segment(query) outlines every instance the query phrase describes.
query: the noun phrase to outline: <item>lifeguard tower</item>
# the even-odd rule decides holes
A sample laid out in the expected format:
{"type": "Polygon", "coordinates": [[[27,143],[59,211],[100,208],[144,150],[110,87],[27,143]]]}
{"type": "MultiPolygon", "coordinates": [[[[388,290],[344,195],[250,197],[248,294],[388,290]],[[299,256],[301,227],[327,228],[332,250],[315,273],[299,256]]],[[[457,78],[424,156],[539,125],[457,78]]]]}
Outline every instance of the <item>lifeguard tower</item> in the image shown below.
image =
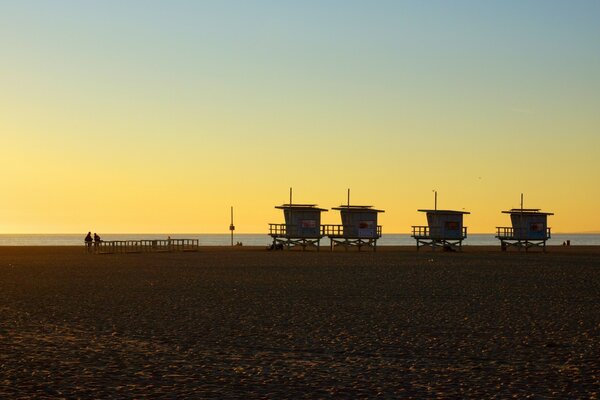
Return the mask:
{"type": "Polygon", "coordinates": [[[364,247],[372,248],[375,252],[377,240],[382,236],[382,226],[377,224],[378,214],[385,211],[376,209],[371,206],[350,205],[350,192],[348,189],[348,201],[347,205],[341,205],[332,209],[340,211],[342,225],[323,225],[322,232],[329,237],[331,250],[336,246],[343,246],[346,251],[351,247],[357,247],[359,251],[364,247]]]}
{"type": "Polygon", "coordinates": [[[274,207],[283,210],[285,222],[284,224],[269,224],[269,234],[273,239],[273,248],[277,248],[278,245],[289,249],[296,246],[300,246],[304,250],[308,247],[316,247],[318,251],[320,247],[320,241],[323,236],[321,232],[321,213],[329,210],[318,208],[316,204],[294,204],[292,201],[292,191],[290,188],[290,203],[274,207]]]}
{"type": "Polygon", "coordinates": [[[501,247],[502,251],[506,251],[509,246],[516,246],[520,251],[523,247],[527,251],[532,247],[541,247],[545,253],[546,247],[546,241],[551,238],[551,228],[547,226],[547,217],[555,214],[547,212],[543,212],[538,209],[529,209],[523,208],[523,198],[521,194],[521,208],[513,209],[501,212],[506,214],[510,214],[512,227],[497,227],[497,232],[496,236],[501,242],[501,247]]]}
{"type": "Polygon", "coordinates": [[[440,246],[445,249],[456,250],[462,250],[462,241],[467,238],[467,227],[463,226],[463,216],[471,213],[466,211],[446,210],[437,210],[437,192],[435,192],[435,206],[433,210],[429,209],[420,209],[417,211],[426,213],[428,226],[412,226],[412,237],[417,241],[417,251],[422,245],[431,246],[434,251],[440,246]]]}

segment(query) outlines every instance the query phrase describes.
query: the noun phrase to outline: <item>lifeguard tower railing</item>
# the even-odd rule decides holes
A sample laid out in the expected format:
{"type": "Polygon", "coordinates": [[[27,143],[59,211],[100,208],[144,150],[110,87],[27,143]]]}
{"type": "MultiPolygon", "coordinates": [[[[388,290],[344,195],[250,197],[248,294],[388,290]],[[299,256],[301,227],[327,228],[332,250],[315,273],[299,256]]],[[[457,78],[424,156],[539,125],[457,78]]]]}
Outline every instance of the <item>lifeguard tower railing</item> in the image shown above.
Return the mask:
{"type": "Polygon", "coordinates": [[[515,240],[524,240],[533,239],[537,240],[546,239],[546,240],[551,238],[551,228],[547,226],[545,233],[541,231],[541,235],[532,235],[529,230],[525,228],[503,227],[496,227],[497,231],[496,238],[502,239],[515,240]]]}
{"type": "Polygon", "coordinates": [[[497,231],[495,237],[501,241],[501,249],[505,252],[508,246],[513,246],[519,249],[525,248],[526,252],[530,247],[541,247],[545,252],[546,241],[551,238],[551,228],[547,227],[539,231],[532,232],[531,230],[525,227],[496,227],[497,231]]]}
{"type": "Polygon", "coordinates": [[[288,249],[295,246],[300,246],[304,250],[309,247],[313,246],[320,250],[320,241],[323,237],[323,233],[315,234],[313,229],[307,229],[297,225],[269,223],[269,234],[273,239],[273,246],[280,245],[284,246],[288,249]]]}
{"type": "Polygon", "coordinates": [[[104,241],[94,244],[94,252],[100,254],[129,253],[169,252],[178,252],[199,251],[199,239],[162,239],[160,240],[126,240],[104,241]]]}
{"type": "Polygon", "coordinates": [[[376,242],[382,235],[382,225],[377,225],[375,229],[370,228],[362,229],[354,225],[330,224],[321,225],[321,235],[329,237],[331,250],[333,250],[334,246],[343,246],[346,250],[350,247],[357,247],[360,252],[362,247],[369,247],[376,251],[376,242]]]}
{"type": "Polygon", "coordinates": [[[462,241],[467,238],[467,227],[463,227],[455,230],[450,230],[446,229],[442,226],[438,227],[422,226],[412,226],[412,232],[411,236],[417,241],[417,249],[418,251],[421,245],[431,246],[434,251],[439,246],[446,248],[448,247],[453,248],[457,247],[462,250],[462,241]]]}

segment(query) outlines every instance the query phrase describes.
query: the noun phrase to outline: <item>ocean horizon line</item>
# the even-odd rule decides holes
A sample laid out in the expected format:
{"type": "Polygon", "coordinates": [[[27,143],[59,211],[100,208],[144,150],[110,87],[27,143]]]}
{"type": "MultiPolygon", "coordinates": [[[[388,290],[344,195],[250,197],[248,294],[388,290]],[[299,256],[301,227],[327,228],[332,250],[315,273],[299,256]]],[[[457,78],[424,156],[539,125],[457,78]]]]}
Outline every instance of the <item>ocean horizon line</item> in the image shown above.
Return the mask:
{"type": "MultiPolygon", "coordinates": [[[[230,246],[232,241],[231,233],[104,233],[100,232],[101,238],[106,241],[121,240],[163,240],[169,237],[173,239],[198,239],[201,246],[230,246]]],[[[0,234],[0,246],[75,246],[83,244],[85,234],[79,233],[60,234],[56,233],[49,234],[43,233],[21,233],[19,234],[0,234]]],[[[573,245],[600,245],[600,234],[586,233],[553,233],[548,241],[548,245],[557,245],[569,243],[573,245]]],[[[274,240],[268,233],[234,233],[232,242],[242,244],[246,246],[270,246],[274,240]]],[[[415,240],[410,233],[384,233],[377,241],[377,246],[408,246],[415,245],[415,240]]],[[[493,246],[500,244],[494,233],[469,233],[462,245],[469,246],[493,246]]],[[[330,239],[325,235],[320,243],[327,245],[330,239]]]]}
{"type": "MultiPolygon", "coordinates": [[[[107,232],[95,231],[107,235],[168,235],[220,235],[225,235],[230,236],[231,232],[107,232]]],[[[22,233],[16,232],[2,232],[0,235],[84,235],[85,237],[86,232],[26,232],[22,233]]],[[[563,231],[551,232],[555,235],[600,235],[600,230],[596,231],[585,231],[581,232],[573,231],[563,231]]],[[[234,235],[269,235],[269,233],[263,232],[235,232],[234,235]]],[[[385,232],[381,235],[411,235],[413,232],[385,232]]],[[[468,235],[495,235],[497,232],[468,232],[468,235]]]]}

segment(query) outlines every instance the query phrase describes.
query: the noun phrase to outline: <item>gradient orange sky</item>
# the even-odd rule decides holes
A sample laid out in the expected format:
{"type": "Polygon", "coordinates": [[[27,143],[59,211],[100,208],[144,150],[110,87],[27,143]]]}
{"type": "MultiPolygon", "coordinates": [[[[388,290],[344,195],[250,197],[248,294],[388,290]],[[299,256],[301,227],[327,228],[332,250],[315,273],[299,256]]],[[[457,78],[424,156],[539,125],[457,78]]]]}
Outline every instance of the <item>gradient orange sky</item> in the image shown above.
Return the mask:
{"type": "MultiPolygon", "coordinates": [[[[499,211],[519,206],[520,193],[525,193],[525,205],[556,213],[548,221],[554,232],[600,232],[600,188],[600,1],[520,1],[446,1],[331,1],[107,2],[43,1],[0,2],[0,121],[1,143],[0,233],[62,233],[94,231],[108,233],[227,233],[230,205],[235,207],[237,233],[266,233],[268,222],[282,222],[281,211],[272,207],[288,201],[288,187],[294,187],[294,200],[330,208],[346,202],[346,188],[352,188],[352,202],[387,210],[379,217],[385,233],[406,232],[426,219],[417,209],[433,206],[433,189],[439,192],[439,207],[472,212],[464,218],[470,232],[493,232],[495,226],[508,224],[508,217],[499,211]]],[[[323,223],[339,223],[338,212],[325,213],[323,223]]]]}

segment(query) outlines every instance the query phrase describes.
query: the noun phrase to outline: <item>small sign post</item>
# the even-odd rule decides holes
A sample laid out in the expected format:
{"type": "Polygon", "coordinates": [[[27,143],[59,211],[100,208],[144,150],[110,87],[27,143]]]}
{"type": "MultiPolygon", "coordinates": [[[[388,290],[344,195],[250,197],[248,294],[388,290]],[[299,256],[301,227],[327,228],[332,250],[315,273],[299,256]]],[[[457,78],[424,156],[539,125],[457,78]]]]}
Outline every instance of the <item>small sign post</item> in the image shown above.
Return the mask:
{"type": "Polygon", "coordinates": [[[233,248],[233,240],[234,232],[235,228],[233,218],[233,206],[231,206],[231,221],[229,229],[231,232],[231,245],[233,248]]]}

